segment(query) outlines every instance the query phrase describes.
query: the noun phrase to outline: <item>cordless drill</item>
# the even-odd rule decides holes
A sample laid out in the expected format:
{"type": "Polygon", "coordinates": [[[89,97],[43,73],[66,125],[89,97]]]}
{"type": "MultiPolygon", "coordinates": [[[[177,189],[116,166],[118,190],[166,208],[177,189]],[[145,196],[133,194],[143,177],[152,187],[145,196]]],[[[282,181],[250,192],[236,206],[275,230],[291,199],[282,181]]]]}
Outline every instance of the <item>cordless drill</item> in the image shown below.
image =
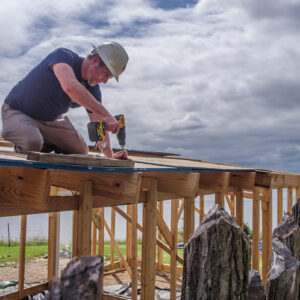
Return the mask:
{"type": "MultiPolygon", "coordinates": [[[[91,122],[87,124],[88,129],[89,139],[93,142],[103,141],[104,144],[104,142],[106,133],[106,126],[105,122],[98,121],[96,122],[91,122]]],[[[117,137],[119,144],[122,149],[123,150],[125,146],[126,137],[125,126],[125,118],[123,114],[122,114],[114,116],[114,117],[118,122],[120,128],[118,134],[117,132],[117,137]]],[[[105,148],[105,143],[102,147],[105,148]]]]}

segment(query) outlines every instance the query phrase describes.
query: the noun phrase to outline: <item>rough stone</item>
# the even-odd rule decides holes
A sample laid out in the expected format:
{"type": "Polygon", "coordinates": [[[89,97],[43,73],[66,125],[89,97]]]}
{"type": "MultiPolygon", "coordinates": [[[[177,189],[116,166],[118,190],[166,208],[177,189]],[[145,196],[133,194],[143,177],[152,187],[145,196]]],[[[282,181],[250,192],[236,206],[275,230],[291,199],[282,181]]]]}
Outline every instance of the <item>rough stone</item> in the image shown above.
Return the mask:
{"type": "Polygon", "coordinates": [[[250,242],[248,238],[236,223],[235,218],[229,216],[227,212],[218,205],[215,205],[209,212],[197,229],[190,238],[184,249],[184,263],[182,289],[181,299],[229,299],[233,300],[237,299],[242,300],[248,298],[248,274],[250,267],[250,242]]]}
{"type": "Polygon", "coordinates": [[[282,242],[275,238],[274,237],[272,245],[272,249],[271,266],[269,273],[269,277],[266,290],[267,292],[267,300],[283,300],[281,299],[289,300],[300,299],[300,262],[292,256],[290,249],[283,244],[282,242]]]}
{"type": "Polygon", "coordinates": [[[82,300],[92,300],[101,299],[102,283],[103,262],[103,258],[100,256],[86,256],[77,261],[76,257],[69,262],[64,270],[62,270],[60,279],[54,278],[51,280],[50,285],[49,294],[47,295],[47,299],[52,300],[63,300],[67,299],[82,300]]]}
{"type": "Polygon", "coordinates": [[[261,279],[260,273],[256,270],[255,271],[254,269],[249,271],[249,277],[248,284],[249,282],[248,296],[248,300],[263,300],[266,298],[265,295],[265,289],[263,283],[261,279]]]}

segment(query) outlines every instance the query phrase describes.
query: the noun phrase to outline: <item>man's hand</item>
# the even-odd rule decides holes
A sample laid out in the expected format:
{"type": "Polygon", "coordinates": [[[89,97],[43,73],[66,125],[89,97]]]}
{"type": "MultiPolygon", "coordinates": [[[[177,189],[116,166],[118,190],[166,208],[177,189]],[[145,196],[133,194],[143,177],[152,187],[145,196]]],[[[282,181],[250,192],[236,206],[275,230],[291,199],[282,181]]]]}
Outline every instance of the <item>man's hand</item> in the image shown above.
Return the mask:
{"type": "Polygon", "coordinates": [[[105,118],[104,120],[106,124],[106,129],[107,131],[111,131],[113,134],[117,134],[119,131],[120,130],[119,123],[114,117],[110,115],[110,116],[105,118]]]}
{"type": "Polygon", "coordinates": [[[125,150],[124,150],[113,154],[113,158],[116,159],[122,159],[130,161],[134,161],[128,156],[128,152],[125,150]]]}

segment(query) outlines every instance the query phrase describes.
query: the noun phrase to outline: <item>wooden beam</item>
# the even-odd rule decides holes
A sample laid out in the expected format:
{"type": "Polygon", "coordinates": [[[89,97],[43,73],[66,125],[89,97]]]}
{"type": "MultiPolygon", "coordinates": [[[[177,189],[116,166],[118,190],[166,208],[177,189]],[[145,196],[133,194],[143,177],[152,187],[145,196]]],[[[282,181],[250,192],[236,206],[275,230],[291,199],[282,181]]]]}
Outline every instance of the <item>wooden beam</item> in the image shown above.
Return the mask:
{"type": "Polygon", "coordinates": [[[279,225],[281,221],[281,219],[283,215],[283,190],[282,188],[278,188],[277,191],[277,225],[279,225]]]}
{"type": "Polygon", "coordinates": [[[78,225],[78,257],[91,255],[91,220],[93,204],[93,185],[91,181],[82,181],[81,184],[79,202],[78,225]]]}
{"type": "Polygon", "coordinates": [[[298,185],[298,175],[294,174],[286,174],[271,172],[272,179],[271,182],[271,187],[274,188],[283,188],[294,187],[298,185]]]}
{"type": "Polygon", "coordinates": [[[159,212],[157,212],[157,216],[156,214],[158,228],[159,228],[169,247],[171,247],[172,243],[172,236],[170,231],[168,227],[163,218],[159,212]]]}
{"type": "Polygon", "coordinates": [[[201,173],[199,184],[199,190],[205,191],[206,190],[217,192],[222,192],[227,191],[229,185],[230,179],[230,172],[210,172],[206,173],[201,173]]]}
{"type": "MultiPolygon", "coordinates": [[[[50,183],[48,179],[48,170],[26,167],[1,166],[0,179],[0,202],[3,203],[8,202],[16,205],[22,207],[26,206],[35,210],[42,210],[47,208],[48,203],[47,203],[50,187],[50,183]]],[[[4,214],[1,210],[1,216],[4,214]]]]}
{"type": "Polygon", "coordinates": [[[270,189],[264,189],[263,191],[263,195],[264,197],[262,203],[262,280],[266,286],[267,276],[269,268],[271,253],[271,247],[272,239],[271,241],[272,227],[272,190],[270,189]]]}
{"type": "Polygon", "coordinates": [[[98,236],[98,255],[104,256],[104,208],[98,208],[97,210],[97,214],[99,218],[98,236]]]}
{"type": "Polygon", "coordinates": [[[141,173],[124,173],[78,172],[72,172],[64,170],[49,170],[52,185],[72,190],[79,191],[80,187],[80,182],[90,180],[93,182],[93,207],[95,208],[99,207],[112,206],[137,203],[141,185],[141,173]]]}
{"type": "Polygon", "coordinates": [[[156,218],[157,214],[157,181],[153,179],[150,186],[148,193],[147,201],[144,205],[143,214],[143,228],[142,251],[142,265],[141,288],[141,300],[155,300],[155,269],[156,239],[156,226],[157,222],[156,218]]]}
{"type": "Polygon", "coordinates": [[[184,242],[185,244],[188,240],[190,236],[194,231],[195,223],[195,198],[193,197],[185,197],[184,200],[184,242]]]}
{"type": "Polygon", "coordinates": [[[78,210],[73,210],[72,221],[72,258],[78,256],[78,214],[79,214],[78,210]]]}
{"type": "Polygon", "coordinates": [[[250,189],[254,189],[253,188],[255,184],[256,173],[254,172],[232,172],[229,174],[231,175],[230,177],[229,190],[250,189]]]}
{"type": "Polygon", "coordinates": [[[26,215],[22,215],[21,218],[21,227],[20,244],[20,248],[19,267],[19,274],[18,279],[19,277],[18,284],[18,299],[23,299],[24,297],[24,287],[25,267],[25,259],[26,239],[26,233],[27,221],[27,217],[26,215]]]}
{"type": "Polygon", "coordinates": [[[142,189],[146,189],[149,184],[149,179],[155,178],[158,182],[158,192],[175,194],[179,196],[178,198],[184,196],[188,196],[193,197],[197,194],[198,185],[200,174],[198,173],[185,173],[175,172],[171,173],[155,172],[148,172],[143,174],[142,189]]]}
{"type": "MultiPolygon", "coordinates": [[[[132,226],[131,222],[127,221],[126,222],[126,259],[129,265],[131,264],[131,258],[132,238],[131,233],[132,235],[132,230],[131,226],[132,226]]],[[[131,218],[132,220],[132,205],[126,205],[127,213],[131,218]]]]}
{"type": "Polygon", "coordinates": [[[201,223],[205,215],[204,210],[204,195],[200,195],[199,206],[200,211],[199,214],[199,224],[201,223]]]}
{"type": "Polygon", "coordinates": [[[113,265],[114,259],[114,249],[115,233],[115,210],[111,209],[111,225],[110,230],[112,234],[110,241],[110,261],[111,265],[113,265]]]}
{"type": "MultiPolygon", "coordinates": [[[[160,247],[158,247],[157,255],[157,259],[159,268],[163,263],[163,249],[160,247]]],[[[159,202],[158,203],[158,214],[156,215],[160,215],[163,216],[164,210],[164,203],[165,202],[161,201],[159,202]]],[[[161,231],[158,227],[158,239],[161,240],[163,236],[161,231]]]]}
{"type": "Polygon", "coordinates": [[[260,199],[259,201],[260,192],[259,188],[254,188],[253,193],[253,203],[252,201],[253,206],[252,221],[253,226],[252,235],[252,242],[253,240],[252,247],[252,251],[253,255],[252,262],[252,269],[259,271],[259,239],[260,219],[260,199]]]}
{"type": "MultiPolygon", "coordinates": [[[[35,295],[43,291],[48,290],[48,282],[40,284],[39,284],[23,290],[23,297],[34,295],[35,295]]],[[[20,299],[19,296],[19,291],[7,294],[0,296],[0,300],[11,300],[20,299]]]]}

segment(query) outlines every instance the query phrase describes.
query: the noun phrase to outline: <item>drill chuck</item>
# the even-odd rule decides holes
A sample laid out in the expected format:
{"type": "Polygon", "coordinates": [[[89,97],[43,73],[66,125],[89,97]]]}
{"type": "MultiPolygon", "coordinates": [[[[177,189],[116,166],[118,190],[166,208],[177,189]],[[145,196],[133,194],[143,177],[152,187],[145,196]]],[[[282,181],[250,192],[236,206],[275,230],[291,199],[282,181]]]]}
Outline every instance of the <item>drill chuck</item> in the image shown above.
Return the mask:
{"type": "Polygon", "coordinates": [[[118,115],[114,116],[117,121],[118,121],[120,129],[117,135],[117,137],[120,147],[124,148],[126,143],[125,121],[125,118],[123,114],[118,115]]]}

